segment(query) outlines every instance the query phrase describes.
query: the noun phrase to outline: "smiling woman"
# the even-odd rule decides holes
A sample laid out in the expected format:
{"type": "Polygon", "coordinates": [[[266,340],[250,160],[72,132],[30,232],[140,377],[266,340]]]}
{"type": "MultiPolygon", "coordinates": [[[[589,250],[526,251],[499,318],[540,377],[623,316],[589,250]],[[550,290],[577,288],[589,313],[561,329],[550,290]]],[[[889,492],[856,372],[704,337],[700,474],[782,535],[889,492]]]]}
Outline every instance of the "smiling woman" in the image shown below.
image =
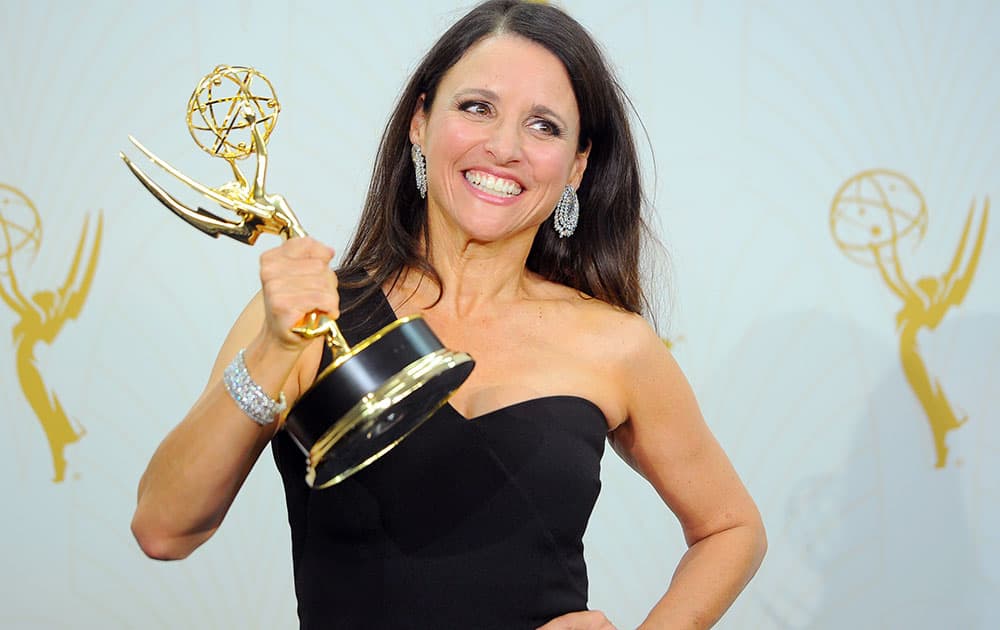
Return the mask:
{"type": "Polygon", "coordinates": [[[430,108],[421,103],[413,117],[410,139],[425,154],[429,188],[427,207],[430,242],[466,242],[497,251],[528,251],[540,224],[549,217],[566,187],[579,188],[585,169],[590,146],[578,152],[579,114],[566,68],[548,49],[518,35],[497,35],[478,42],[446,73],[430,108]],[[515,244],[524,240],[527,247],[515,244]]]}
{"type": "Polygon", "coordinates": [[[555,6],[512,0],[493,0],[479,5],[447,31],[423,59],[395,106],[381,143],[360,226],[337,274],[328,267],[333,251],[310,238],[293,239],[261,257],[262,290],[232,327],[203,395],[156,452],[141,482],[133,529],[145,553],[158,558],[183,558],[213,534],[268,441],[285,485],[300,621],[302,628],[613,628],[601,612],[587,610],[588,582],[581,541],[598,494],[604,439],[652,485],[683,526],[689,549],[661,601],[653,603],[646,626],[700,628],[714,624],[753,575],[765,551],[764,533],[756,507],[705,424],[684,375],[643,317],[644,301],[637,263],[645,228],[638,163],[621,90],[587,31],[555,6]],[[301,455],[276,416],[264,426],[248,420],[222,384],[226,366],[235,360],[251,386],[270,397],[298,398],[332,359],[322,343],[303,341],[289,330],[304,314],[317,308],[335,315],[348,342],[354,343],[399,317],[421,314],[447,345],[473,354],[478,366],[453,399],[393,452],[330,490],[313,491],[302,482],[301,455]]]}

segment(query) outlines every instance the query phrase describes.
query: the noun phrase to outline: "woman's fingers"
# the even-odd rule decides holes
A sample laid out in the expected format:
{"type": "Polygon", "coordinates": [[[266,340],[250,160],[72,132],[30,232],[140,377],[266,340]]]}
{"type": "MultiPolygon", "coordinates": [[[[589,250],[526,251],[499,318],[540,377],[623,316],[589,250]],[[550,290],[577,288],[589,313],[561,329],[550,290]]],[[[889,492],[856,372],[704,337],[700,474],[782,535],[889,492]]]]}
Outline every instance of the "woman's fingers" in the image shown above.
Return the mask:
{"type": "Polygon", "coordinates": [[[289,239],[280,246],[262,253],[260,264],[260,275],[265,306],[265,325],[269,333],[288,349],[302,349],[308,341],[290,331],[309,313],[318,310],[335,319],[339,316],[339,297],[337,291],[337,277],[329,265],[335,251],[310,237],[289,239]]]}
{"type": "Polygon", "coordinates": [[[615,630],[614,626],[601,611],[592,610],[569,613],[554,619],[537,629],[538,630],[615,630]]]}

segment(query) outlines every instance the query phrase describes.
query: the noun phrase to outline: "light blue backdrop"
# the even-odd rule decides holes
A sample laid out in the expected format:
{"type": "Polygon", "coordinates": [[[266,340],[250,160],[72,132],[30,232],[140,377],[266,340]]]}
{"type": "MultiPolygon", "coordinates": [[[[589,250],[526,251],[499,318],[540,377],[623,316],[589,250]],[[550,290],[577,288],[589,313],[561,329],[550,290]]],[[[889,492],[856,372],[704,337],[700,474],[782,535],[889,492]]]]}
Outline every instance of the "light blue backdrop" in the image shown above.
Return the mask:
{"type": "MultiPolygon", "coordinates": [[[[987,195],[1000,200],[1000,5],[989,0],[952,2],[564,2],[604,45],[646,126],[643,153],[660,234],[672,255],[671,276],[657,278],[671,306],[660,317],[711,425],[763,510],[771,548],[761,572],[720,625],[724,628],[1000,628],[1000,508],[1000,382],[1000,219],[993,217],[968,294],[935,329],[919,333],[919,354],[966,425],[948,434],[949,461],[937,469],[928,418],[902,372],[895,318],[901,305],[874,268],[852,263],[832,241],[829,210],[843,182],[868,169],[892,169],[914,181],[926,202],[928,226],[921,245],[899,251],[907,279],[944,274],[953,258],[971,205],[979,218],[987,195]]],[[[0,494],[3,498],[0,628],[295,628],[288,535],[281,486],[266,452],[216,538],[183,563],[155,563],[142,556],[128,532],[137,480],[156,445],[199,393],[224,332],[255,289],[258,250],[203,238],[152,201],[116,158],[130,134],[201,182],[221,184],[229,173],[194,147],[185,128],[184,105],[198,78],[220,63],[256,66],[272,78],[284,109],[271,144],[270,188],[285,193],[312,234],[342,250],[357,218],[376,144],[394,98],[422,52],[467,6],[428,0],[377,3],[243,2],[76,3],[5,0],[0,4],[0,184],[14,187],[37,206],[44,230],[36,260],[9,259],[25,291],[53,290],[64,279],[85,218],[103,211],[105,232],[97,273],[82,314],[35,351],[39,372],[86,435],[68,450],[68,480],[54,484],[47,442],[18,380],[10,334],[0,334],[0,494]]],[[[593,602],[621,628],[635,627],[663,592],[684,546],[678,526],[651,490],[609,451],[604,461],[604,488],[586,540],[593,602]]],[[[0,332],[13,330],[19,315],[0,303],[0,332]]]]}

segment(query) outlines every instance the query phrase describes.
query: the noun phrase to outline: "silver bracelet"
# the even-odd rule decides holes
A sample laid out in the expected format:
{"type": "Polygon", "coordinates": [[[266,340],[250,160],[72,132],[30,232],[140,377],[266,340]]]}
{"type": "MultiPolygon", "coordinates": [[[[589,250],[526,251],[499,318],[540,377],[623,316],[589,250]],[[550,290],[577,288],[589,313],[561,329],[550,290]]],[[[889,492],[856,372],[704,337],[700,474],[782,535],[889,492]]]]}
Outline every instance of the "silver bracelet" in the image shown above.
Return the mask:
{"type": "Polygon", "coordinates": [[[252,379],[246,367],[244,357],[245,352],[242,348],[224,371],[224,381],[227,391],[242,411],[252,420],[262,426],[274,422],[287,407],[286,401],[283,392],[279,394],[279,399],[275,401],[252,379]]]}

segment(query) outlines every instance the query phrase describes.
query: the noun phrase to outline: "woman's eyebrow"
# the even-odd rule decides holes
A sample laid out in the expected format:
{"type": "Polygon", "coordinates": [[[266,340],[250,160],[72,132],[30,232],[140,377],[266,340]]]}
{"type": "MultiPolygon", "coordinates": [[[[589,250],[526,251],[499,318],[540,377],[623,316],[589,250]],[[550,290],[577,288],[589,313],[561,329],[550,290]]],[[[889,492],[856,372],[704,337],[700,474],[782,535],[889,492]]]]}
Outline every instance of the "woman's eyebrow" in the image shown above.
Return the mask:
{"type": "Polygon", "coordinates": [[[491,100],[498,100],[499,96],[496,92],[482,88],[467,88],[457,92],[455,97],[477,96],[491,100]]]}

